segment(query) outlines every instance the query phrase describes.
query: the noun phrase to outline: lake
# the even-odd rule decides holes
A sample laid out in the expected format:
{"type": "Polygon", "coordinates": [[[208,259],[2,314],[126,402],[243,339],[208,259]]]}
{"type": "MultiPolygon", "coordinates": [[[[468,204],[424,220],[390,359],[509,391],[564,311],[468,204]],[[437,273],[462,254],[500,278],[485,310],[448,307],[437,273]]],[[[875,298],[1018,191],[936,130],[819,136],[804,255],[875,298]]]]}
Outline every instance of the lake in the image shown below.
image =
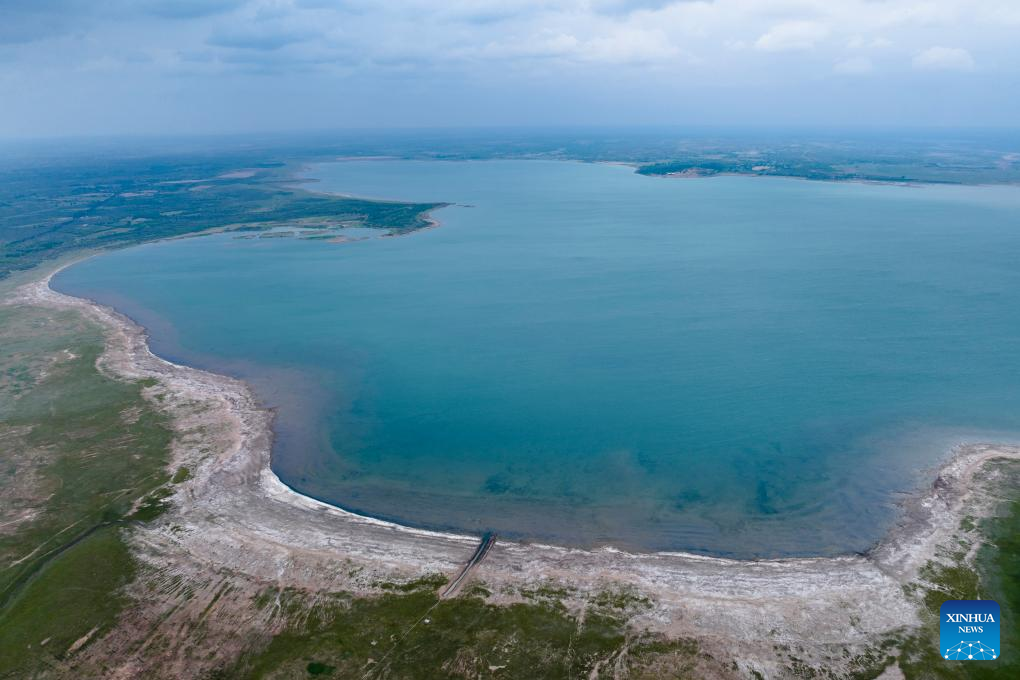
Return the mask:
{"type": "Polygon", "coordinates": [[[549,161],[357,161],[312,166],[308,188],[366,197],[456,203],[433,214],[442,226],[401,237],[338,243],[284,238],[240,239],[229,233],[143,245],[95,257],[59,273],[54,288],[112,305],[147,326],[157,355],[246,379],[277,413],[273,468],[294,489],[355,511],[416,526],[583,546],[611,545],[637,550],[683,550],[736,557],[836,554],[868,549],[894,521],[897,499],[924,484],[954,443],[975,439],[1013,440],[1020,426],[1020,190],[1014,187],[894,186],[740,177],[693,179],[644,177],[623,166],[549,161]]]}

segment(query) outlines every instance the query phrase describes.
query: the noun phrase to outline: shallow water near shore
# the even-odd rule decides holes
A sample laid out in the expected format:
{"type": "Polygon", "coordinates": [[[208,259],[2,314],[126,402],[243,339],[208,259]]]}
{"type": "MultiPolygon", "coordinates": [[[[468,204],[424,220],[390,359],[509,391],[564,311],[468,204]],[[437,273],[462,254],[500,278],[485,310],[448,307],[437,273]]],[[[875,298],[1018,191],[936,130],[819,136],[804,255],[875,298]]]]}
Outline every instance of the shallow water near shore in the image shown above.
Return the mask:
{"type": "Polygon", "coordinates": [[[533,161],[445,162],[371,161],[316,166],[312,189],[372,197],[460,203],[436,213],[443,227],[402,237],[337,244],[289,239],[239,239],[227,234],[148,245],[92,258],[57,275],[55,289],[113,305],[149,328],[157,355],[249,379],[266,402],[278,408],[273,467],[285,482],[302,492],[353,510],[418,526],[466,531],[495,530],[505,536],[588,546],[607,543],[637,549],[674,549],[744,557],[840,553],[866,549],[889,527],[898,495],[913,488],[956,440],[1005,437],[1020,429],[1020,273],[1014,263],[1020,240],[1020,190],[1012,187],[904,187],[731,177],[689,181],[643,177],[622,166],[533,161]]]}

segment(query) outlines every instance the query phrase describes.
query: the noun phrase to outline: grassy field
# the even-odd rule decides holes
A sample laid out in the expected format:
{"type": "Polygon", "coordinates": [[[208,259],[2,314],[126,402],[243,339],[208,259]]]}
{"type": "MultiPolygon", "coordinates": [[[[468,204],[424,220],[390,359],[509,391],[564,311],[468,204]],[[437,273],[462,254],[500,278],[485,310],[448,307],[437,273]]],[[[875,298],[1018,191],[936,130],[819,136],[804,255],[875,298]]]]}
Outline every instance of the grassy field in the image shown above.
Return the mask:
{"type": "Polygon", "coordinates": [[[4,453],[0,476],[0,524],[0,677],[23,677],[58,662],[75,643],[91,633],[94,638],[112,625],[122,604],[116,590],[133,577],[133,565],[120,533],[137,501],[162,486],[169,478],[164,470],[170,434],[163,417],[141,398],[142,385],[120,382],[101,375],[94,364],[103,344],[102,332],[75,312],[58,312],[30,307],[0,307],[0,438],[4,453]]]}
{"type": "MultiPolygon", "coordinates": [[[[299,613],[290,629],[275,637],[263,652],[241,660],[237,667],[224,671],[223,677],[258,678],[356,677],[413,679],[491,677],[522,678],[583,678],[600,669],[611,676],[614,672],[634,678],[697,678],[718,664],[692,641],[668,639],[630,629],[626,620],[648,603],[623,593],[610,593],[587,604],[583,611],[567,611],[555,592],[526,593],[522,602],[503,607],[486,603],[480,586],[453,600],[437,600],[436,591],[445,579],[424,578],[375,598],[352,598],[339,594],[306,610],[300,598],[283,593],[284,607],[299,613]]],[[[262,602],[277,601],[281,593],[267,593],[262,602]]]]}

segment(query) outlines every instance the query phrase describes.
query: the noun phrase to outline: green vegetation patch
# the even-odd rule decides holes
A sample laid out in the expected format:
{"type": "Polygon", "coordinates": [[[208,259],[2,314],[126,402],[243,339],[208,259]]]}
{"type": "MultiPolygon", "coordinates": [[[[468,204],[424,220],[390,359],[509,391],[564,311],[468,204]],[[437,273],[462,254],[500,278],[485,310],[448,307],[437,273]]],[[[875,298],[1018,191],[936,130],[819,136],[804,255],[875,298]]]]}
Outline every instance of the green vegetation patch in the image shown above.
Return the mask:
{"type": "Polygon", "coordinates": [[[307,665],[306,669],[309,675],[316,676],[331,675],[335,672],[336,668],[327,664],[316,662],[311,662],[307,665]]]}
{"type": "Polygon", "coordinates": [[[117,592],[134,577],[134,565],[117,527],[104,527],[64,550],[59,557],[44,564],[35,576],[0,612],[0,677],[27,677],[59,662],[102,635],[114,625],[126,599],[117,592]]]}
{"type": "Polygon", "coordinates": [[[157,489],[145,497],[136,509],[126,517],[131,520],[147,522],[157,518],[169,509],[169,503],[165,500],[173,495],[173,490],[166,486],[157,489]]]}
{"type": "Polygon", "coordinates": [[[171,433],[165,418],[142,398],[143,385],[115,380],[100,373],[95,364],[105,342],[101,330],[76,312],[21,306],[0,308],[0,370],[14,378],[0,383],[0,436],[6,453],[0,468],[0,519],[9,530],[0,536],[0,677],[21,676],[15,669],[43,668],[49,659],[60,658],[71,644],[96,627],[91,640],[109,625],[122,605],[117,590],[131,579],[132,567],[118,527],[127,523],[134,508],[133,520],[152,520],[164,506],[168,476],[165,470],[171,433]]]}
{"type": "Polygon", "coordinates": [[[919,633],[899,642],[902,652],[898,664],[908,680],[933,678],[944,679],[1004,680],[1020,677],[1020,625],[1015,625],[1020,618],[1020,498],[1016,498],[1016,489],[1020,488],[1020,465],[1000,464],[1004,479],[1000,486],[1013,497],[1002,503],[1001,511],[995,516],[983,520],[977,529],[988,539],[972,565],[964,561],[961,553],[954,553],[956,560],[947,564],[931,562],[922,570],[922,579],[928,583],[918,585],[910,591],[920,603],[923,625],[919,633]],[[994,661],[947,661],[939,653],[939,606],[948,599],[995,599],[1000,605],[1002,614],[1001,637],[1002,656],[994,661]]]}
{"type": "Polygon", "coordinates": [[[436,591],[447,583],[448,579],[445,575],[439,574],[428,574],[410,581],[402,583],[390,582],[381,582],[374,584],[379,588],[383,590],[402,592],[412,592],[419,591],[432,592],[436,591]]]}
{"type": "MultiPolygon", "coordinates": [[[[583,678],[600,668],[611,676],[617,667],[634,677],[702,677],[696,670],[713,662],[690,640],[672,640],[631,630],[616,609],[619,594],[606,596],[612,603],[608,608],[590,601],[579,614],[570,614],[560,602],[542,601],[500,606],[471,595],[440,601],[431,587],[385,593],[379,597],[359,598],[338,594],[331,602],[304,609],[299,622],[275,637],[265,650],[241,661],[227,676],[251,678],[297,678],[318,675],[375,678],[431,678],[497,677],[514,678],[583,678]]],[[[275,600],[275,593],[264,600],[275,600]]]]}

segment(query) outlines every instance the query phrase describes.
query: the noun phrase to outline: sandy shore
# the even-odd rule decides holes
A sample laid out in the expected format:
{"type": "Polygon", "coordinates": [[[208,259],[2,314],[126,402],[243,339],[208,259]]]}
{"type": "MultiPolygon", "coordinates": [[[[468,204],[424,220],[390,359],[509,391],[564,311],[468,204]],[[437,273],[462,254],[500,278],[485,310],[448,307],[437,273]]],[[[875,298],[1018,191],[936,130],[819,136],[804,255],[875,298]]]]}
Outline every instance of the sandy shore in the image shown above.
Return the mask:
{"type": "MultiPolygon", "coordinates": [[[[108,330],[107,350],[98,362],[102,370],[126,379],[155,378],[159,384],[146,390],[170,411],[174,421],[173,466],[187,465],[194,477],[178,487],[173,510],[152,525],[135,530],[131,539],[141,559],[196,575],[214,570],[241,575],[250,582],[321,591],[377,592],[379,580],[410,579],[432,571],[454,576],[476,548],[478,538],[413,529],[349,513],[292,491],[270,469],[272,416],[241,381],[165,361],[150,353],[144,330],[114,310],[53,291],[48,284],[51,275],[19,287],[7,303],[76,309],[108,330]]],[[[566,585],[577,599],[605,589],[625,589],[648,597],[654,605],[636,617],[632,624],[695,638],[744,666],[766,669],[775,644],[862,648],[891,633],[918,625],[916,604],[905,596],[903,586],[919,579],[919,570],[959,529],[962,517],[985,514],[991,503],[984,490],[996,473],[990,459],[1020,459],[1019,448],[987,444],[961,446],[928,490],[904,502],[899,524],[866,556],[764,560],[731,560],[680,553],[633,554],[609,548],[591,551],[536,544],[498,542],[474,572],[499,601],[515,601],[521,589],[548,584],[566,585]]]]}

